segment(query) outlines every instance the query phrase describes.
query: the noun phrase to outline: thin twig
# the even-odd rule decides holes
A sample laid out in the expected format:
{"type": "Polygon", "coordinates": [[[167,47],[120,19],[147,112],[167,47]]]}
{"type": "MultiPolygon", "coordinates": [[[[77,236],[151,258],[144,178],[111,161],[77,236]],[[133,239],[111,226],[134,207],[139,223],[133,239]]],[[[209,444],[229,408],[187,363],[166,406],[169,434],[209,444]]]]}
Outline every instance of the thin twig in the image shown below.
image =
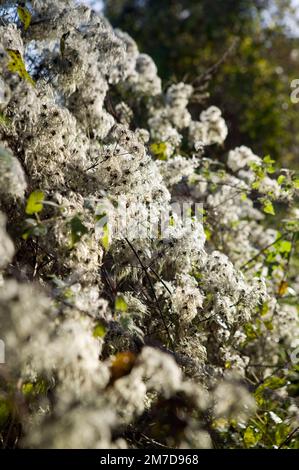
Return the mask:
{"type": "Polygon", "coordinates": [[[252,263],[254,261],[265,251],[269,248],[274,245],[288,234],[286,233],[284,233],[281,235],[273,242],[269,244],[263,248],[253,257],[241,266],[240,269],[244,269],[247,265],[252,263]]]}
{"type": "Polygon", "coordinates": [[[231,45],[219,60],[213,65],[204,72],[197,78],[194,80],[193,85],[198,86],[203,82],[209,78],[212,74],[216,72],[219,67],[223,64],[232,53],[236,47],[239,41],[239,38],[235,38],[232,43],[231,45]]]}
{"type": "Polygon", "coordinates": [[[134,247],[131,243],[126,237],[125,239],[126,241],[138,260],[143,269],[143,270],[151,288],[153,296],[156,302],[157,308],[164,326],[166,332],[171,346],[174,351],[175,351],[175,347],[168,328],[162,311],[159,304],[158,298],[157,298],[155,290],[149,275],[148,272],[147,268],[143,263],[140,257],[134,247]]]}
{"type": "Polygon", "coordinates": [[[297,426],[287,437],[280,445],[278,448],[279,449],[280,449],[290,441],[299,430],[299,426],[297,426]]]}

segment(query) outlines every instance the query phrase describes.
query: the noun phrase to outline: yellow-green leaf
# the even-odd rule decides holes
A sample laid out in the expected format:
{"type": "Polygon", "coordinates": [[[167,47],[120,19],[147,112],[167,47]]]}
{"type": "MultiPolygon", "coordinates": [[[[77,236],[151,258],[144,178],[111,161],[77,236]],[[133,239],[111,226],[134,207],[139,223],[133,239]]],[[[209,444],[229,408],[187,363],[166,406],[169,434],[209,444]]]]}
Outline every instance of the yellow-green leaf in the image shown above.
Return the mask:
{"type": "Polygon", "coordinates": [[[210,229],[206,227],[205,226],[204,231],[206,238],[206,240],[209,241],[211,239],[212,235],[212,233],[210,229]]]}
{"type": "Polygon", "coordinates": [[[169,226],[174,226],[175,225],[175,221],[173,216],[170,216],[169,221],[169,226]]]}
{"type": "Polygon", "coordinates": [[[280,185],[282,185],[283,181],[284,182],[286,178],[284,175],[280,175],[277,180],[277,183],[280,185]]]}
{"type": "Polygon", "coordinates": [[[290,241],[286,240],[281,240],[278,245],[277,248],[277,250],[281,253],[290,253],[290,252],[292,248],[292,243],[290,241]]]}
{"type": "Polygon", "coordinates": [[[115,309],[122,312],[126,312],[128,308],[128,306],[126,302],[123,297],[124,296],[119,295],[116,297],[115,304],[115,309]]]}
{"type": "Polygon", "coordinates": [[[260,387],[264,388],[262,389],[269,388],[272,390],[275,390],[282,387],[286,385],[286,379],[275,376],[269,376],[260,387]]]}
{"type": "Polygon", "coordinates": [[[151,144],[150,149],[153,154],[157,159],[162,160],[167,160],[167,144],[163,142],[159,142],[151,144]]]}
{"type": "Polygon", "coordinates": [[[16,73],[23,79],[27,81],[33,86],[35,86],[35,84],[33,80],[29,74],[26,70],[24,62],[21,55],[19,51],[10,49],[6,50],[10,58],[10,59],[8,63],[8,68],[11,72],[16,73]]]}
{"type": "Polygon", "coordinates": [[[93,331],[93,337],[98,338],[103,338],[105,336],[106,332],[106,328],[103,323],[98,323],[95,327],[93,331]]]}
{"type": "Polygon", "coordinates": [[[1,111],[0,114],[0,124],[5,125],[9,125],[10,123],[9,117],[8,119],[5,115],[4,117],[4,115],[1,111]]]}
{"type": "Polygon", "coordinates": [[[258,442],[261,439],[262,435],[261,431],[256,428],[252,427],[253,426],[248,426],[247,429],[246,429],[243,437],[245,446],[248,448],[250,447],[254,447],[258,442]]]}
{"type": "Polygon", "coordinates": [[[22,393],[26,396],[31,395],[33,392],[34,387],[33,383],[27,382],[29,383],[24,383],[22,386],[22,393]]]}
{"type": "Polygon", "coordinates": [[[101,243],[103,247],[107,252],[109,248],[109,229],[107,224],[106,223],[103,227],[103,230],[104,234],[102,238],[101,239],[101,243]]]}
{"type": "Polygon", "coordinates": [[[276,425],[275,438],[275,442],[277,446],[281,445],[285,440],[291,431],[291,429],[289,425],[284,423],[282,423],[277,426],[276,425]]]}
{"type": "Polygon", "coordinates": [[[263,206],[263,210],[266,214],[275,215],[275,211],[272,203],[270,200],[266,200],[265,202],[264,200],[263,206]]]}
{"type": "Polygon", "coordinates": [[[270,164],[275,163],[275,160],[270,157],[270,155],[266,155],[263,159],[264,163],[270,164]]]}
{"type": "Polygon", "coordinates": [[[20,21],[23,23],[25,31],[27,30],[30,25],[31,21],[31,15],[29,11],[26,7],[18,6],[17,10],[20,21]]]}
{"type": "Polygon", "coordinates": [[[28,198],[25,211],[28,215],[34,214],[40,212],[43,208],[44,194],[41,190],[37,190],[32,192],[28,198]]]}

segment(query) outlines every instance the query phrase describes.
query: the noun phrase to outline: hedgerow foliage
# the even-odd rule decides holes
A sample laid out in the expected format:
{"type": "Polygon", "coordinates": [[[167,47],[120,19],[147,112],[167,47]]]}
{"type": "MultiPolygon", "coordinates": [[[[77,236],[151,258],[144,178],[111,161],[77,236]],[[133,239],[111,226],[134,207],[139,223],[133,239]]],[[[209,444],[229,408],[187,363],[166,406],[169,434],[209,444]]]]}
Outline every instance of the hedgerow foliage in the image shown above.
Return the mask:
{"type": "Polygon", "coordinates": [[[298,447],[298,368],[295,357],[299,337],[297,303],[299,281],[294,261],[299,225],[295,199],[299,181],[290,170],[276,168],[270,156],[258,156],[245,146],[233,149],[220,159],[213,158],[214,149],[221,147],[228,133],[220,110],[213,106],[192,117],[189,105],[201,99],[200,90],[182,82],[163,88],[151,57],[140,53],[133,39],[87,8],[68,1],[33,0],[25,3],[8,2],[1,6],[0,49],[1,58],[0,245],[0,304],[1,338],[5,346],[5,364],[1,365],[0,416],[2,447],[98,448],[155,447],[203,448],[216,447],[298,447]],[[126,228],[122,236],[115,236],[116,213],[120,196],[126,200],[126,228]],[[171,209],[171,203],[190,203],[190,225],[182,225],[171,209]],[[166,222],[156,237],[151,235],[151,227],[162,219],[166,222]],[[149,220],[143,212],[149,206],[153,219],[149,220]],[[197,202],[204,204],[199,219],[197,202]],[[275,217],[276,208],[282,214],[279,223],[275,217]]]}

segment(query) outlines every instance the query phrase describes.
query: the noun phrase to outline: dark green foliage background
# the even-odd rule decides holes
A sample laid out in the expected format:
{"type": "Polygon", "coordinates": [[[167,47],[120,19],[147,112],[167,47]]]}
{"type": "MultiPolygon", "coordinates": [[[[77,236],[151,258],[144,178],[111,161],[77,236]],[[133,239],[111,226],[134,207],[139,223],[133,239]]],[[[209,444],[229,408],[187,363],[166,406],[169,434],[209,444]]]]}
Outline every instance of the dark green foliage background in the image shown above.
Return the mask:
{"type": "Polygon", "coordinates": [[[299,63],[291,59],[291,51],[299,47],[299,41],[288,29],[286,15],[294,15],[290,0],[279,1],[275,9],[272,1],[266,0],[121,0],[105,0],[105,13],[114,26],[125,30],[136,40],[141,51],[148,53],[157,64],[160,76],[167,82],[184,80],[192,84],[201,77],[212,67],[219,62],[208,82],[208,88],[211,98],[207,103],[219,105],[229,126],[229,136],[226,143],[226,149],[242,144],[250,146],[254,151],[262,156],[269,154],[283,165],[298,166],[299,123],[298,116],[299,105],[290,102],[291,81],[299,75],[299,63]],[[272,23],[265,21],[265,12],[272,11],[272,23]],[[235,46],[226,59],[220,60],[236,41],[235,46]]]}

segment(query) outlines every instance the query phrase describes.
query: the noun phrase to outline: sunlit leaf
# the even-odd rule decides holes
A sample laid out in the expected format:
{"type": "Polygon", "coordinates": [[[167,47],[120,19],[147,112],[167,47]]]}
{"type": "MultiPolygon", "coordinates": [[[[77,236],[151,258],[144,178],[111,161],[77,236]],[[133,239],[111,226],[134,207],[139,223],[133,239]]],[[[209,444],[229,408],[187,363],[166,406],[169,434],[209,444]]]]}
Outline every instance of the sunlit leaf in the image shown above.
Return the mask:
{"type": "Polygon", "coordinates": [[[21,389],[23,394],[26,398],[30,398],[35,397],[41,395],[45,395],[49,389],[49,385],[47,381],[42,378],[38,378],[35,382],[24,382],[21,389]]]}
{"type": "Polygon", "coordinates": [[[264,157],[263,161],[266,165],[266,169],[267,173],[271,173],[270,174],[275,172],[275,169],[273,165],[276,162],[268,155],[264,157]]]}
{"type": "Polygon", "coordinates": [[[126,312],[128,308],[128,306],[123,296],[119,295],[116,297],[115,304],[115,310],[123,312],[126,312]]]}
{"type": "Polygon", "coordinates": [[[104,234],[102,238],[101,239],[101,243],[103,247],[106,251],[108,251],[110,242],[109,239],[109,229],[108,224],[106,224],[103,226],[103,230],[104,234]]]}
{"type": "Polygon", "coordinates": [[[170,216],[169,221],[169,226],[175,226],[175,221],[173,216],[170,216]]]}
{"type": "Polygon", "coordinates": [[[265,303],[263,303],[261,311],[261,315],[263,316],[267,314],[269,310],[269,305],[266,301],[265,303]]]}
{"type": "Polygon", "coordinates": [[[204,229],[205,236],[207,241],[209,241],[211,238],[212,237],[212,233],[210,229],[206,227],[204,229]]]}
{"type": "Polygon", "coordinates": [[[280,185],[282,185],[283,181],[284,182],[286,178],[284,175],[280,175],[277,180],[277,183],[280,185]]]}
{"type": "Polygon", "coordinates": [[[275,211],[272,203],[270,200],[265,200],[263,203],[263,210],[266,214],[275,215],[275,211]]]}
{"type": "Polygon", "coordinates": [[[245,446],[248,448],[250,447],[254,447],[259,441],[262,437],[262,432],[258,429],[252,426],[248,426],[245,432],[243,437],[245,446]]]}
{"type": "Polygon", "coordinates": [[[96,338],[103,338],[105,336],[106,332],[106,328],[103,323],[98,323],[95,327],[93,331],[93,336],[96,338]]]}
{"type": "Polygon", "coordinates": [[[162,160],[167,160],[167,144],[163,142],[159,142],[151,144],[150,149],[153,154],[157,159],[162,160]]]}
{"type": "Polygon", "coordinates": [[[20,6],[18,6],[17,10],[20,21],[22,22],[24,26],[24,30],[26,31],[30,25],[31,21],[31,15],[29,11],[26,7],[20,6]]]}
{"type": "Polygon", "coordinates": [[[277,249],[278,249],[280,253],[290,253],[290,252],[292,248],[292,243],[290,241],[286,240],[281,240],[277,245],[277,249]]]}
{"type": "Polygon", "coordinates": [[[19,51],[10,49],[6,50],[10,58],[10,60],[8,63],[8,68],[11,72],[16,73],[23,79],[27,81],[32,85],[33,85],[34,87],[35,83],[29,74],[26,70],[22,57],[19,51]]]}
{"type": "Polygon", "coordinates": [[[25,210],[28,215],[29,215],[41,212],[43,208],[44,194],[41,190],[36,190],[31,193],[27,200],[26,208],[25,210]]]}
{"type": "Polygon", "coordinates": [[[251,323],[246,323],[244,326],[244,330],[247,338],[249,341],[253,340],[257,338],[259,333],[258,332],[256,329],[256,327],[251,323]]]}
{"type": "Polygon", "coordinates": [[[269,388],[273,390],[275,390],[284,386],[285,386],[286,382],[286,379],[275,376],[270,376],[272,377],[268,377],[264,382],[262,386],[264,388],[269,388]]]}
{"type": "Polygon", "coordinates": [[[8,126],[6,125],[9,125],[11,123],[10,119],[5,116],[4,115],[1,111],[0,113],[0,124],[8,126]]]}

